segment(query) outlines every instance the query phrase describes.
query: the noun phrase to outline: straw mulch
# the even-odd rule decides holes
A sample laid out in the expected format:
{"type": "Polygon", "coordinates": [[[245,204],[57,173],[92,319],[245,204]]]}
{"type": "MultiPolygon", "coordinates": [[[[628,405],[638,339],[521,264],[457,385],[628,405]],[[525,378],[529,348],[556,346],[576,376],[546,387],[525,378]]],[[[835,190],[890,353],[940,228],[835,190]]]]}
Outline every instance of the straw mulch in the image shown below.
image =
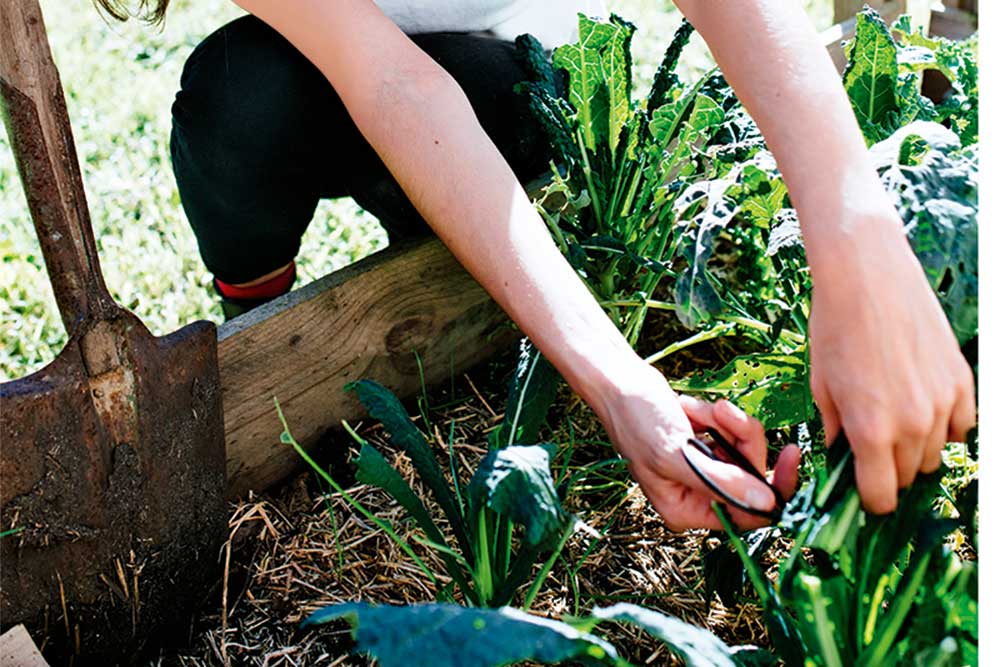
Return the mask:
{"type": "MultiPolygon", "coordinates": [[[[164,657],[152,664],[196,666],[219,665],[289,666],[294,665],[368,665],[368,659],[349,654],[352,643],[347,625],[303,632],[297,626],[312,610],[336,602],[364,600],[379,603],[410,603],[435,601],[435,587],[391,539],[350,506],[347,501],[307,472],[270,496],[252,497],[234,506],[230,524],[231,538],[220,558],[226,574],[213,596],[217,605],[201,614],[192,627],[192,646],[184,655],[164,657]]],[[[572,495],[568,506],[603,538],[582,531],[574,535],[531,609],[549,617],[585,612],[625,600],[653,608],[709,628],[729,644],[766,644],[766,633],[749,593],[747,603],[728,609],[704,590],[701,555],[706,533],[673,534],[667,531],[623,470],[613,472],[607,489],[572,495]]],[[[431,428],[418,419],[423,430],[430,430],[447,471],[448,434],[454,422],[454,446],[460,479],[467,480],[485,451],[487,432],[499,424],[507,385],[500,374],[514,365],[506,359],[455,382],[455,396],[432,396],[431,404],[449,401],[451,406],[431,412],[431,428]]],[[[378,517],[390,523],[444,581],[448,578],[435,552],[412,539],[417,531],[400,507],[379,490],[354,484],[349,459],[358,448],[344,433],[332,433],[319,450],[340,484],[378,517]]],[[[614,456],[595,417],[566,389],[550,414],[549,423],[558,426],[545,438],[557,443],[575,442],[573,462],[594,462],[614,456]]],[[[675,665],[659,643],[635,629],[602,626],[602,633],[636,664],[675,665]]],[[[387,446],[383,430],[367,423],[358,431],[413,483],[415,475],[407,459],[387,446]]],[[[421,485],[412,485],[424,497],[421,485]]]]}

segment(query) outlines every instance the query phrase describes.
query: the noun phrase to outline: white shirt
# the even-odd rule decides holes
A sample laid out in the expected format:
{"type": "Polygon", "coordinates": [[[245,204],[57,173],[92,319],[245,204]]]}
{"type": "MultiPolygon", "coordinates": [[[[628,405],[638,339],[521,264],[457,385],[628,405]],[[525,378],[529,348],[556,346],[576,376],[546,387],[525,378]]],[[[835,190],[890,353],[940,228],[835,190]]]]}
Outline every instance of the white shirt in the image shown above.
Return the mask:
{"type": "Polygon", "coordinates": [[[522,33],[532,33],[547,49],[576,40],[577,35],[577,13],[581,12],[589,16],[606,17],[607,13],[602,0],[373,0],[405,33],[414,34],[433,32],[490,32],[503,39],[512,40],[522,33]]]}

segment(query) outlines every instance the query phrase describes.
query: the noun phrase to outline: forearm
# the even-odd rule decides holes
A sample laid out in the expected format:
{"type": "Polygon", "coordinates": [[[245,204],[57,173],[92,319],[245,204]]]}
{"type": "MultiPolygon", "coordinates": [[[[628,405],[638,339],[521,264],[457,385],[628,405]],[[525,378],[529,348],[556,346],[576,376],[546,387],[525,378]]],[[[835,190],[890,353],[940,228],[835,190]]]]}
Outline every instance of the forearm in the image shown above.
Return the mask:
{"type": "Polygon", "coordinates": [[[469,102],[455,81],[393,25],[370,0],[299,0],[290,4],[272,0],[239,0],[241,4],[276,28],[315,64],[336,89],[361,132],[365,135],[421,214],[461,262],[559,370],[569,383],[605,419],[609,402],[619,397],[632,377],[640,376],[650,368],[636,355],[560,253],[510,168],[479,124],[469,102]]]}
{"type": "Polygon", "coordinates": [[[841,276],[852,253],[844,252],[861,243],[857,230],[879,233],[880,238],[899,240],[902,235],[889,200],[868,157],[866,147],[836,69],[800,4],[783,0],[747,0],[733,3],[719,0],[676,0],[677,5],[706,39],[722,71],[762,131],[782,173],[799,216],[809,260],[815,275],[822,280],[827,273],[841,276]]]}
{"type": "Polygon", "coordinates": [[[644,366],[553,243],[549,232],[498,150],[480,127],[461,90],[453,82],[447,81],[427,92],[429,99],[402,100],[388,109],[377,126],[365,129],[420,212],[448,247],[557,368],[570,384],[598,413],[607,412],[604,401],[619,391],[631,372],[644,366]],[[404,136],[410,144],[407,151],[394,151],[404,136]]]}

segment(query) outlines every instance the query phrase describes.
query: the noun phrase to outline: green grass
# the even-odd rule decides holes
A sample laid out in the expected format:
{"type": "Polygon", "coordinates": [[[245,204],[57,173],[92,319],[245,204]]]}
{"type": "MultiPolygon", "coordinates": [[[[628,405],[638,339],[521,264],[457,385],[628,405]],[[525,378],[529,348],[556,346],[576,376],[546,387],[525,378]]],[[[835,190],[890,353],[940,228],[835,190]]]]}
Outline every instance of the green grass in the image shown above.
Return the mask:
{"type": "MultiPolygon", "coordinates": [[[[66,93],[105,278],[116,300],[136,312],[156,334],[168,333],[198,318],[221,321],[221,314],[180,205],[169,162],[170,106],[186,56],[206,34],[241,12],[227,0],[174,0],[165,29],[157,30],[137,22],[108,24],[89,3],[42,0],[50,40],[66,93]]],[[[43,366],[57,354],[65,340],[4,129],[0,128],[0,380],[20,377],[43,366]]],[[[360,258],[385,244],[385,236],[378,224],[349,200],[322,203],[303,243],[298,260],[300,285],[360,258]]],[[[664,0],[609,0],[612,8],[641,26],[635,42],[638,85],[648,85],[664,47],[681,18],[664,0]]],[[[691,50],[684,63],[684,72],[692,77],[712,65],[704,44],[691,50]]],[[[829,0],[808,0],[818,24],[829,22],[829,0]]]]}
{"type": "MultiPolygon", "coordinates": [[[[221,313],[179,201],[169,159],[170,107],[186,56],[203,37],[241,12],[227,0],[180,0],[173,3],[166,27],[161,31],[137,22],[108,24],[88,2],[42,1],[53,53],[63,81],[105,277],[116,300],[136,312],[156,334],[168,333],[199,317],[221,322],[221,313]]],[[[4,129],[0,129],[0,379],[19,377],[44,365],[61,349],[65,339],[4,129]]],[[[378,224],[349,200],[322,203],[307,234],[299,260],[300,283],[307,282],[362,257],[385,244],[385,236],[378,224]]]]}

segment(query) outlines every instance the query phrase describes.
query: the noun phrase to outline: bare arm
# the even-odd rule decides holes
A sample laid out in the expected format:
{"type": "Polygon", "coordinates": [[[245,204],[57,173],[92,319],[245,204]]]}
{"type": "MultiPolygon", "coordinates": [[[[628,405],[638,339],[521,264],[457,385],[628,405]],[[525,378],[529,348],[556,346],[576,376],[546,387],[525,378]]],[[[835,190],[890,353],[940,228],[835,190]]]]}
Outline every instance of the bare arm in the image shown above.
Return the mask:
{"type": "Polygon", "coordinates": [[[705,38],[723,72],[763,132],[783,174],[799,216],[815,287],[810,325],[813,389],[830,440],[842,427],[855,449],[858,485],[867,508],[882,513],[895,508],[898,488],[910,485],[918,471],[937,469],[945,440],[962,440],[975,421],[972,378],[948,323],[905,238],[902,224],[868,159],[867,149],[836,71],[800,4],[783,0],[676,0],[677,5],[705,38]]]}
{"type": "MultiPolygon", "coordinates": [[[[655,506],[674,528],[717,524],[705,490],[684,464],[678,451],[693,430],[684,410],[735,435],[763,468],[766,447],[759,424],[730,408],[679,401],[661,375],[650,368],[632,350],[558,250],[510,168],[480,126],[465,95],[451,77],[419,49],[369,0],[296,0],[241,0],[240,4],[273,26],[314,62],[334,86],[358,126],[435,232],[597,413],[655,506]]],[[[774,500],[762,486],[737,468],[704,460],[706,468],[715,468],[723,487],[765,510],[774,500]]],[[[786,458],[780,483],[794,486],[794,459],[786,458]]]]}
{"type": "Polygon", "coordinates": [[[408,196],[446,245],[554,363],[558,364],[573,387],[602,411],[601,397],[621,370],[638,367],[641,363],[561,255],[510,168],[480,126],[464,94],[451,77],[417,47],[368,0],[298,0],[295,4],[270,0],[245,0],[243,4],[272,24],[318,65],[336,88],[362,133],[380,154],[408,196]]]}

